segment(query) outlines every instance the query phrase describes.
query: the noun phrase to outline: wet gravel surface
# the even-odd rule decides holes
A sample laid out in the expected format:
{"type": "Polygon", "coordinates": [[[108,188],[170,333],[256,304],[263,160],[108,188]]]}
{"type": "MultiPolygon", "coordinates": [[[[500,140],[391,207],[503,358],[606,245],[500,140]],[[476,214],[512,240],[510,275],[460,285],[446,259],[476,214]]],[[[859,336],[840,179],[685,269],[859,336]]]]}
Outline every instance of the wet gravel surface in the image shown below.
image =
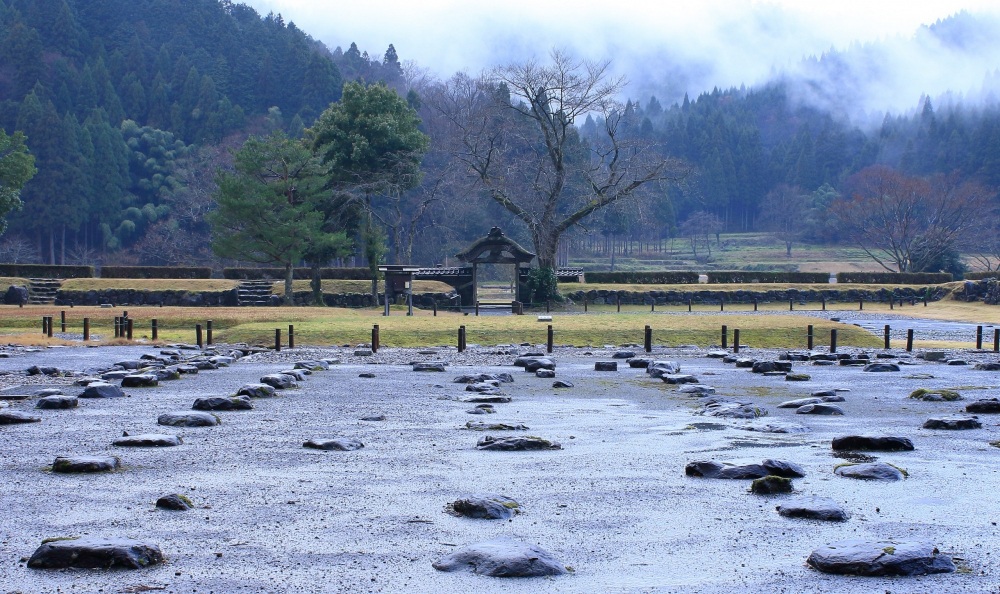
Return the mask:
{"type": "MultiPolygon", "coordinates": [[[[1000,417],[981,414],[982,430],[932,431],[920,428],[928,417],[961,411],[965,402],[923,402],[906,398],[916,387],[957,389],[969,400],[1000,396],[1000,373],[909,359],[898,373],[864,373],[860,368],[794,363],[793,371],[810,374],[811,381],[791,382],[735,368],[696,349],[656,349],[652,357],[673,360],[724,396],[749,400],[769,414],[760,421],[802,424],[809,433],[771,434],[743,430],[747,422],[694,415],[700,401],[619,362],[619,372],[594,372],[594,362],[609,360],[615,349],[555,349],[556,377],[576,385],[564,391],[511,365],[515,354],[537,349],[516,346],[427,350],[383,349],[373,357],[354,357],[352,348],[288,350],[247,356],[230,366],[147,388],[128,388],[128,398],[82,401],[75,410],[35,410],[33,398],[0,403],[42,417],[42,423],[0,426],[0,592],[395,592],[999,592],[1000,449],[988,443],[1000,439],[1000,417]],[[928,540],[956,559],[959,573],[912,578],[855,578],[821,574],[803,563],[813,549],[846,538],[893,538],[928,540]],[[751,496],[748,481],[685,478],[684,465],[696,459],[755,464],[769,457],[802,464],[808,476],[794,481],[795,493],[832,497],[853,516],[845,524],[783,518],[774,509],[786,496],[751,496]],[[30,570],[23,562],[45,538],[83,534],[147,539],[160,545],[168,562],[138,571],[30,570]],[[504,535],[546,548],[574,571],[555,578],[509,580],[435,571],[430,564],[462,546],[504,535]],[[297,360],[323,357],[341,360],[274,398],[254,400],[255,410],[219,413],[222,425],[182,429],[156,425],[159,413],[189,409],[195,398],[226,395],[297,360]],[[898,483],[872,483],[835,476],[831,438],[849,433],[899,435],[913,439],[916,451],[871,455],[906,469],[910,477],[898,483]],[[528,425],[528,433],[562,443],[562,451],[491,452],[474,449],[483,433],[461,429],[469,420],[528,425]],[[450,381],[459,374],[509,371],[516,381],[501,388],[514,401],[495,405],[496,415],[469,415],[464,386],[450,381]],[[474,493],[499,493],[520,501],[524,512],[506,521],[470,520],[445,514],[445,504],[474,493]],[[822,388],[845,388],[844,417],[818,417],[775,406],[822,388]],[[56,455],[117,455],[124,469],[103,475],[57,475],[46,470],[56,455]],[[122,433],[177,433],[185,441],[180,447],[140,449],[111,446],[122,433]],[[307,438],[359,438],[366,447],[349,453],[302,448],[307,438]],[[197,507],[184,513],[154,509],[154,500],[169,493],[187,494],[197,507]],[[416,373],[408,362],[446,360],[446,373],[416,373]],[[385,421],[360,421],[381,414],[385,421]]],[[[82,374],[159,349],[146,347],[10,350],[0,362],[0,386],[6,394],[71,383],[74,378],[24,377],[29,365],[50,365],[82,374]]],[[[969,361],[997,361],[994,353],[961,353],[969,361]]],[[[778,353],[752,350],[746,356],[772,360],[778,353]]]]}

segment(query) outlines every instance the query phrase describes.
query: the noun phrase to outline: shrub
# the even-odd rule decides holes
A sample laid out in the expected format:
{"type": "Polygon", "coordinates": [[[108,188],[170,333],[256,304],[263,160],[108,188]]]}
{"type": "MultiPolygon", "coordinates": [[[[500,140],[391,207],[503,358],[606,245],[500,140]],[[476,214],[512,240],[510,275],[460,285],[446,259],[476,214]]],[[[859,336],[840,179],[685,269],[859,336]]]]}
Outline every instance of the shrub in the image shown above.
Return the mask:
{"type": "Polygon", "coordinates": [[[830,273],[796,272],[736,271],[716,271],[707,273],[708,284],[737,284],[760,283],[803,283],[814,284],[829,283],[830,273]]]}
{"type": "MultiPolygon", "coordinates": [[[[284,279],[285,272],[283,268],[223,268],[223,277],[227,279],[236,280],[284,279]]],[[[321,279],[350,280],[371,280],[371,274],[368,268],[356,267],[352,268],[320,268],[321,279]]],[[[306,280],[311,279],[311,268],[301,267],[293,269],[293,279],[306,280]]]]}
{"type": "Polygon", "coordinates": [[[622,272],[586,272],[585,281],[591,283],[627,284],[698,284],[698,273],[687,271],[626,271],[622,272]]]}
{"type": "Polygon", "coordinates": [[[86,266],[47,265],[33,264],[0,264],[0,276],[13,277],[42,278],[58,278],[62,279],[75,278],[94,278],[94,266],[86,266]]]}
{"type": "Polygon", "coordinates": [[[983,280],[993,278],[1000,278],[1000,271],[977,271],[973,272],[967,272],[963,275],[965,280],[983,280]]]}
{"type": "Polygon", "coordinates": [[[559,295],[557,278],[555,272],[552,268],[531,268],[528,273],[526,284],[528,291],[529,301],[533,303],[545,302],[551,300],[560,300],[561,296],[559,295]]]}
{"type": "Polygon", "coordinates": [[[882,284],[940,284],[953,281],[952,273],[902,273],[880,272],[842,272],[837,274],[837,283],[882,284]]]}
{"type": "Polygon", "coordinates": [[[101,270],[101,278],[149,279],[210,279],[213,271],[210,267],[149,266],[148,266],[104,266],[101,270]]]}

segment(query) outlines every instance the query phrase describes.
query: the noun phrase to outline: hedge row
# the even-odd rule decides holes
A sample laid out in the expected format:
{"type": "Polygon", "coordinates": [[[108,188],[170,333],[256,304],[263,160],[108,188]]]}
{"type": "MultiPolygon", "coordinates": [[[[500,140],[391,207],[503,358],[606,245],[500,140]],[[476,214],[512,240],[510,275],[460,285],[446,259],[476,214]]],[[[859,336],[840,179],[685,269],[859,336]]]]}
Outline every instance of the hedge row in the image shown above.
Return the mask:
{"type": "Polygon", "coordinates": [[[0,264],[0,276],[36,278],[94,278],[94,266],[86,266],[48,265],[30,264],[0,264]]]}
{"type": "Polygon", "coordinates": [[[939,284],[953,281],[952,273],[902,273],[880,272],[841,272],[836,275],[838,283],[885,284],[939,284]]]}
{"type": "Polygon", "coordinates": [[[652,272],[630,271],[622,272],[585,272],[585,282],[590,283],[635,284],[698,284],[698,272],[680,271],[660,271],[652,272]]]}
{"type": "Polygon", "coordinates": [[[211,279],[212,271],[211,267],[188,267],[166,266],[104,266],[101,270],[101,278],[148,279],[211,279]]]}
{"type": "MultiPolygon", "coordinates": [[[[254,280],[267,279],[280,280],[285,278],[285,270],[281,268],[223,268],[223,278],[234,280],[254,280]]],[[[321,279],[352,280],[371,280],[371,273],[368,268],[356,267],[352,268],[320,268],[321,279]]],[[[311,279],[311,268],[301,267],[293,269],[293,278],[301,280],[311,279]]]]}
{"type": "Polygon", "coordinates": [[[802,272],[773,272],[751,271],[714,271],[707,273],[707,283],[712,284],[735,284],[758,283],[803,283],[816,284],[829,283],[830,273],[802,272]]]}
{"type": "Polygon", "coordinates": [[[981,280],[993,278],[1000,278],[1000,271],[978,271],[974,272],[966,272],[963,276],[965,280],[981,280]]]}

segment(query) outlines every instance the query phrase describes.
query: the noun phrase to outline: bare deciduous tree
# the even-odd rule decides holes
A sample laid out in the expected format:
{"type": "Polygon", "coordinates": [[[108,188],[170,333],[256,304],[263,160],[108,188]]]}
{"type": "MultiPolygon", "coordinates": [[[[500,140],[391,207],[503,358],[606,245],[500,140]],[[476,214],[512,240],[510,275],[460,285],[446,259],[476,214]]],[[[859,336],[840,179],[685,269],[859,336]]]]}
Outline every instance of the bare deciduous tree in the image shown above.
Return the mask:
{"type": "Polygon", "coordinates": [[[806,197],[800,188],[779,184],[765,196],[760,205],[759,226],[762,230],[768,231],[776,239],[784,243],[786,248],[786,257],[791,257],[792,244],[800,240],[805,229],[806,197]]]}

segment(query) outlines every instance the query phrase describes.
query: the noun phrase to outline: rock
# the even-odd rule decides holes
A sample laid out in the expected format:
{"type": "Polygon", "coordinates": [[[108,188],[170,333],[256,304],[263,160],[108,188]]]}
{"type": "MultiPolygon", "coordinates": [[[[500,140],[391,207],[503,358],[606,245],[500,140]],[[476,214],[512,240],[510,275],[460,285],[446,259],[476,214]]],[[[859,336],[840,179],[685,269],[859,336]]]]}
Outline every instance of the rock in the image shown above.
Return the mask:
{"type": "Polygon", "coordinates": [[[166,426],[191,427],[205,427],[218,425],[220,422],[218,417],[212,414],[205,412],[193,412],[184,411],[161,414],[157,420],[158,424],[166,426]]]}
{"type": "Polygon", "coordinates": [[[199,398],[195,400],[192,406],[192,410],[209,411],[222,411],[251,410],[254,408],[248,396],[238,396],[236,397],[213,397],[199,398]]]}
{"type": "Polygon", "coordinates": [[[684,374],[664,374],[659,377],[664,383],[673,385],[684,384],[695,384],[699,383],[698,378],[692,375],[684,374]]]}
{"type": "Polygon", "coordinates": [[[853,451],[913,451],[914,447],[911,440],[907,438],[898,436],[871,436],[848,435],[832,439],[832,449],[836,451],[850,450],[853,451]]]}
{"type": "Polygon", "coordinates": [[[973,413],[978,413],[993,414],[1000,413],[1000,401],[996,397],[991,399],[982,399],[975,402],[971,403],[966,406],[966,412],[973,413]]]}
{"type": "Polygon", "coordinates": [[[906,475],[898,468],[890,464],[879,462],[869,462],[871,463],[847,464],[839,465],[834,469],[834,473],[841,476],[858,479],[869,480],[877,480],[894,481],[903,480],[906,475]]]}
{"type": "Polygon", "coordinates": [[[170,494],[158,498],[155,504],[157,508],[175,511],[186,511],[194,508],[193,504],[189,498],[183,495],[177,494],[170,494]]]}
{"type": "Polygon", "coordinates": [[[748,431],[767,433],[788,434],[806,433],[811,430],[803,425],[795,423],[787,423],[778,421],[763,423],[752,423],[743,426],[739,428],[748,431]]]}
{"type": "Polygon", "coordinates": [[[941,361],[945,359],[946,354],[942,351],[926,351],[923,355],[923,359],[927,361],[941,361]]]}
{"type": "Polygon", "coordinates": [[[599,361],[594,363],[594,370],[597,371],[604,372],[617,371],[618,367],[617,362],[611,361],[599,361]]]}
{"type": "Polygon", "coordinates": [[[784,517],[813,519],[825,521],[845,521],[850,518],[847,513],[837,502],[830,498],[814,496],[803,496],[784,501],[776,507],[779,514],[784,517]]]}
{"type": "Polygon", "coordinates": [[[695,461],[688,463],[685,467],[685,475],[695,477],[723,479],[754,479],[766,477],[770,473],[760,464],[739,465],[725,464],[714,461],[695,461]]]}
{"type": "Polygon", "coordinates": [[[561,389],[562,388],[574,388],[574,383],[564,380],[558,380],[553,383],[553,388],[561,389]]]}
{"type": "Polygon", "coordinates": [[[297,387],[295,380],[292,376],[281,374],[269,374],[260,378],[259,382],[268,385],[276,389],[288,389],[297,387]]]}
{"type": "Polygon", "coordinates": [[[175,367],[178,372],[183,375],[193,375],[198,373],[199,369],[197,366],[188,364],[182,364],[175,367]]]}
{"type": "Polygon", "coordinates": [[[166,434],[141,434],[125,436],[114,441],[112,445],[126,447],[169,447],[178,446],[183,443],[179,436],[166,434]]]}
{"type": "Polygon", "coordinates": [[[477,519],[508,519],[520,512],[520,504],[512,498],[500,495],[478,495],[456,500],[446,506],[446,511],[453,515],[477,519]]]}
{"type": "Polygon", "coordinates": [[[519,437],[503,437],[497,438],[487,435],[480,439],[475,447],[480,450],[509,451],[540,450],[557,450],[562,449],[560,444],[538,437],[531,436],[519,437]]]}
{"type": "Polygon", "coordinates": [[[792,366],[790,361],[755,361],[750,368],[753,373],[782,372],[790,372],[792,366]]]}
{"type": "Polygon", "coordinates": [[[716,392],[715,388],[704,384],[687,384],[678,389],[679,393],[689,394],[697,396],[705,396],[714,395],[716,392]]]}
{"type": "Polygon", "coordinates": [[[950,416],[930,418],[923,424],[923,428],[928,429],[955,430],[977,429],[982,428],[982,424],[976,416],[960,415],[952,415],[950,416]]]}
{"type": "Polygon", "coordinates": [[[510,396],[496,395],[481,395],[479,396],[471,397],[463,399],[462,402],[471,403],[508,403],[512,400],[510,396]]]}
{"type": "Polygon", "coordinates": [[[363,421],[376,422],[386,421],[387,417],[383,414],[379,414],[377,415],[370,415],[359,418],[363,421]]]}
{"type": "Polygon", "coordinates": [[[950,366],[963,366],[968,365],[967,361],[966,361],[962,359],[950,359],[946,361],[946,364],[950,366]]]}
{"type": "Polygon", "coordinates": [[[647,374],[655,378],[658,378],[666,374],[675,374],[680,373],[681,369],[679,364],[673,361],[652,361],[647,367],[647,374]]]}
{"type": "Polygon", "coordinates": [[[652,360],[647,358],[639,358],[635,357],[628,360],[628,364],[630,368],[640,368],[647,369],[652,362],[652,360]]]}
{"type": "Polygon", "coordinates": [[[484,394],[500,394],[499,382],[493,381],[470,384],[466,384],[465,391],[470,392],[474,392],[484,394]]]}
{"type": "Polygon", "coordinates": [[[375,355],[371,348],[360,348],[362,349],[357,349],[353,352],[353,356],[358,357],[369,357],[375,355]]]}
{"type": "Polygon", "coordinates": [[[480,383],[490,381],[494,381],[502,383],[513,383],[514,379],[512,375],[508,373],[479,373],[481,374],[463,375],[457,377],[452,381],[455,383],[480,383]]]}
{"type": "Polygon", "coordinates": [[[29,367],[26,371],[27,375],[31,376],[38,375],[54,376],[58,376],[62,375],[61,371],[57,368],[48,366],[42,367],[36,365],[29,367]]]}
{"type": "Polygon", "coordinates": [[[735,362],[735,368],[747,368],[752,369],[757,360],[747,358],[738,358],[735,362]]]}
{"type": "Polygon", "coordinates": [[[479,421],[468,421],[465,426],[466,429],[481,431],[503,431],[528,430],[529,428],[522,424],[491,423],[487,423],[479,421]]]}
{"type": "Polygon", "coordinates": [[[956,567],[950,558],[942,554],[932,544],[920,542],[892,540],[870,542],[856,539],[836,542],[816,549],[807,557],[807,564],[825,573],[865,576],[908,576],[955,572],[956,567]]]}
{"type": "Polygon", "coordinates": [[[59,396],[64,395],[63,390],[56,388],[45,388],[34,391],[33,394],[38,397],[59,396]]]}
{"type": "Polygon", "coordinates": [[[535,545],[530,545],[505,538],[501,538],[463,547],[433,563],[434,568],[441,571],[462,571],[494,577],[534,577],[560,575],[566,573],[566,568],[547,551],[535,545]]]}
{"type": "Polygon", "coordinates": [[[815,366],[832,366],[836,364],[832,361],[828,360],[816,360],[811,363],[815,366]]]}
{"type": "Polygon", "coordinates": [[[466,411],[467,414],[474,414],[478,415],[483,414],[493,414],[496,412],[493,406],[489,404],[480,404],[475,407],[466,411]]]}
{"type": "Polygon", "coordinates": [[[180,372],[175,368],[168,367],[168,368],[157,369],[151,372],[156,377],[158,381],[168,381],[179,380],[181,376],[180,372]]]}
{"type": "Polygon", "coordinates": [[[201,360],[193,360],[189,363],[199,370],[213,370],[218,369],[219,365],[208,359],[201,360]]]}
{"type": "Polygon", "coordinates": [[[305,381],[312,372],[307,370],[297,369],[288,369],[279,371],[278,374],[282,375],[286,375],[292,377],[296,381],[305,381]]]}
{"type": "Polygon", "coordinates": [[[807,374],[799,373],[788,373],[784,376],[786,381],[811,381],[811,376],[807,374]]]}
{"type": "Polygon", "coordinates": [[[810,396],[816,398],[822,398],[835,396],[837,395],[837,391],[833,389],[822,389],[811,392],[810,396]]]}
{"type": "Polygon", "coordinates": [[[769,494],[790,493],[793,489],[791,478],[771,475],[753,480],[750,491],[755,494],[769,494]]]}
{"type": "Polygon", "coordinates": [[[3,303],[7,305],[20,305],[27,304],[29,299],[28,289],[26,287],[13,285],[10,284],[4,295],[3,303]]]}
{"type": "Polygon", "coordinates": [[[125,377],[134,373],[132,371],[120,370],[116,370],[103,373],[100,375],[100,379],[107,382],[112,382],[121,381],[125,377]]]}
{"type": "Polygon", "coordinates": [[[333,438],[331,439],[311,439],[303,443],[303,447],[323,450],[352,451],[360,449],[364,447],[363,443],[356,439],[350,438],[333,438]]]}
{"type": "Polygon", "coordinates": [[[710,397],[705,402],[696,414],[717,417],[743,419],[755,419],[764,416],[768,414],[767,410],[747,402],[730,400],[730,399],[710,397]]]}
{"type": "Polygon", "coordinates": [[[59,473],[89,473],[106,472],[120,468],[120,459],[113,456],[60,456],[56,457],[52,465],[52,471],[59,473]]]}
{"type": "Polygon", "coordinates": [[[823,403],[804,405],[796,410],[796,414],[836,415],[843,415],[844,411],[840,407],[833,404],[823,403]]]}
{"type": "Polygon", "coordinates": [[[369,372],[362,372],[364,373],[360,373],[358,377],[361,378],[367,378],[369,379],[374,378],[377,376],[373,373],[369,372]]]}
{"type": "Polygon", "coordinates": [[[434,361],[432,362],[417,362],[412,364],[412,370],[416,372],[446,372],[446,364],[442,361],[434,361]]]}
{"type": "Polygon", "coordinates": [[[40,422],[42,418],[19,411],[0,410],[0,425],[22,424],[40,422]]]}
{"type": "Polygon", "coordinates": [[[613,359],[631,359],[637,356],[634,351],[616,351],[612,356],[613,359]]]}
{"type": "Polygon", "coordinates": [[[900,371],[899,365],[891,363],[878,362],[876,363],[869,363],[865,365],[862,371],[867,372],[896,372],[900,371]]]}
{"type": "Polygon", "coordinates": [[[104,382],[92,382],[86,386],[84,390],[79,396],[79,398],[106,398],[123,397],[126,395],[119,386],[104,382]]]}
{"type": "Polygon", "coordinates": [[[822,398],[811,397],[809,398],[802,398],[783,402],[776,406],[778,408],[798,408],[809,405],[816,404],[823,402],[822,398]]]}
{"type": "Polygon", "coordinates": [[[121,379],[121,386],[126,388],[139,387],[152,387],[158,385],[158,379],[156,375],[151,373],[139,374],[127,375],[121,379]]]}
{"type": "Polygon", "coordinates": [[[307,361],[298,361],[294,363],[294,369],[303,369],[311,371],[323,371],[329,369],[329,365],[326,361],[312,360],[307,361]]]}
{"type": "Polygon", "coordinates": [[[712,350],[714,351],[709,351],[706,355],[707,358],[713,358],[722,359],[728,356],[728,352],[723,350],[712,350]]]}
{"type": "Polygon", "coordinates": [[[259,383],[255,384],[246,384],[239,389],[236,394],[238,396],[246,396],[252,398],[264,398],[273,397],[276,393],[274,387],[266,384],[259,383]]]}
{"type": "Polygon", "coordinates": [[[910,393],[909,398],[933,402],[962,400],[962,396],[957,391],[944,389],[928,389],[920,388],[910,393]]]}
{"type": "Polygon", "coordinates": [[[555,370],[556,365],[550,358],[537,358],[526,363],[525,368],[526,371],[534,373],[541,369],[555,370]]]}
{"type": "Polygon", "coordinates": [[[162,553],[157,545],[141,541],[123,538],[102,538],[91,536],[53,540],[42,544],[32,555],[26,565],[33,569],[61,569],[70,567],[88,569],[139,569],[152,565],[162,563],[164,559],[162,553]]]}
{"type": "Polygon", "coordinates": [[[78,407],[78,398],[74,396],[58,395],[51,395],[40,398],[36,403],[36,408],[53,410],[74,408],[78,407]]]}
{"type": "Polygon", "coordinates": [[[765,468],[770,475],[788,478],[801,478],[805,476],[805,471],[801,466],[795,463],[786,461],[772,459],[768,459],[763,461],[761,465],[765,468]]]}
{"type": "Polygon", "coordinates": [[[550,379],[555,377],[555,371],[548,369],[538,369],[535,373],[536,377],[544,379],[550,379]]]}
{"type": "Polygon", "coordinates": [[[982,362],[974,364],[974,370],[989,371],[1000,371],[1000,362],[982,362]]]}

